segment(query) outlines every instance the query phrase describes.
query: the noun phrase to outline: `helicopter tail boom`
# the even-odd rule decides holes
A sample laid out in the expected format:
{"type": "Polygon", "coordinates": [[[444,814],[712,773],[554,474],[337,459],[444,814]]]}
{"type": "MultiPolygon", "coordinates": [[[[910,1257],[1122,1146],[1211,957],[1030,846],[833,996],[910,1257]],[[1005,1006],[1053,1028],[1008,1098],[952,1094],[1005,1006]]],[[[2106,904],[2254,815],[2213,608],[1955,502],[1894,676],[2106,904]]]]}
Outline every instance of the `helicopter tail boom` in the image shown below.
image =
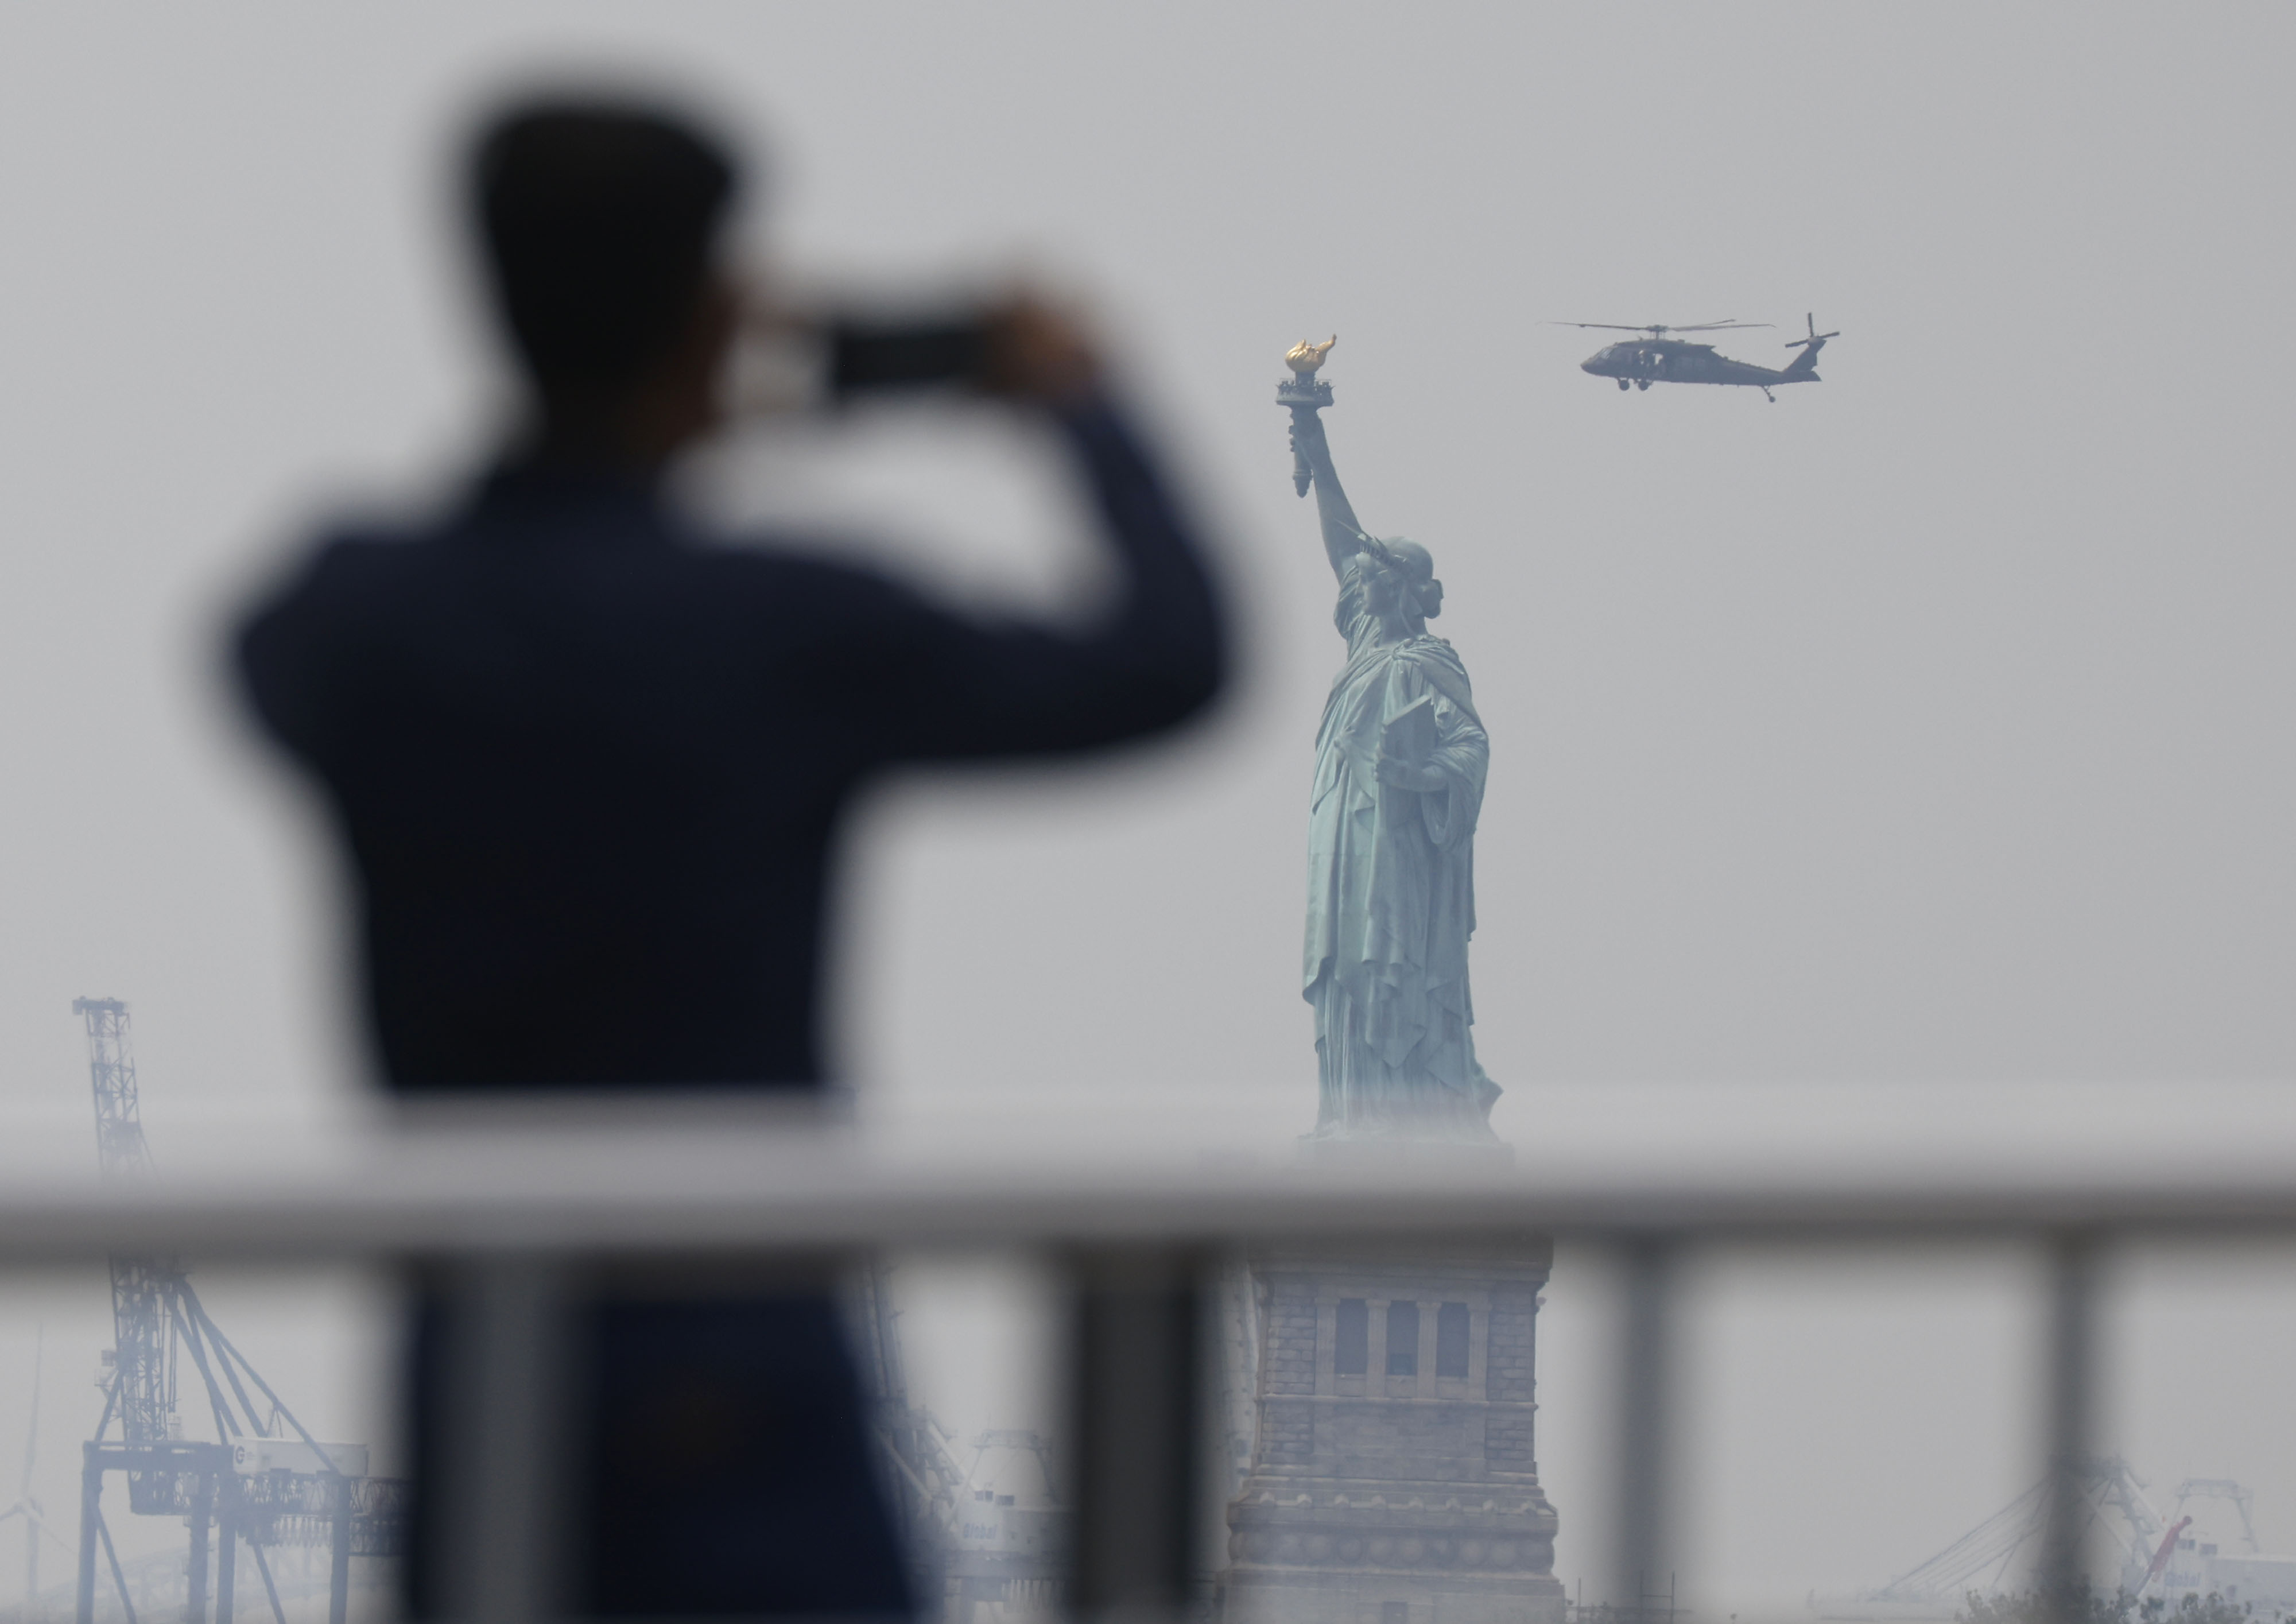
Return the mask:
{"type": "Polygon", "coordinates": [[[1787,347],[1800,349],[1800,353],[1785,367],[1780,376],[1780,381],[1816,381],[1816,366],[1817,357],[1828,340],[1839,335],[1839,332],[1819,334],[1815,331],[1814,314],[1806,314],[1808,334],[1804,339],[1790,341],[1787,347]]]}

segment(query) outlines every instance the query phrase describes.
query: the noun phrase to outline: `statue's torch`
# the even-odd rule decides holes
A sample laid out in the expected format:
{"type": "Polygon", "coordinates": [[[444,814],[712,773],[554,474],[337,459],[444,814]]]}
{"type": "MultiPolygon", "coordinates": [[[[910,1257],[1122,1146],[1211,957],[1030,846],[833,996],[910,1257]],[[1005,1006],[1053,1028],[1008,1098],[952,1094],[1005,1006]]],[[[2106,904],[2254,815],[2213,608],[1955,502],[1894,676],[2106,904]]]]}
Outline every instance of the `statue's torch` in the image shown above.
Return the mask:
{"type": "Polygon", "coordinates": [[[1317,345],[1302,340],[1287,352],[1284,359],[1293,376],[1279,386],[1276,403],[1292,410],[1294,416],[1293,450],[1294,455],[1293,480],[1297,495],[1306,496],[1312,480],[1311,469],[1297,441],[1299,419],[1332,403],[1332,387],[1316,376],[1336,340],[1336,335],[1317,345]]]}

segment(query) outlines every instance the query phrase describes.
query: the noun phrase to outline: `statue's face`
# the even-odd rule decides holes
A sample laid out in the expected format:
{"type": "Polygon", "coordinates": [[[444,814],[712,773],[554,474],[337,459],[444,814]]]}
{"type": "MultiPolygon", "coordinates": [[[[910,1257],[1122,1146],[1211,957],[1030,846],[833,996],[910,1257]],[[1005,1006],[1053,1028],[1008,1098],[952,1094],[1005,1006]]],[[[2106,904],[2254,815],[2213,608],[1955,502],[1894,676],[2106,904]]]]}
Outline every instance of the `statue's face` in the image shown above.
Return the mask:
{"type": "Polygon", "coordinates": [[[1405,537],[1394,537],[1386,542],[1387,548],[1405,575],[1405,585],[1419,614],[1430,619],[1439,614],[1443,597],[1443,584],[1434,577],[1431,555],[1424,547],[1405,537]]]}
{"type": "Polygon", "coordinates": [[[1398,573],[1368,560],[1362,575],[1365,610],[1375,616],[1394,612],[1403,601],[1407,584],[1398,573]]]}

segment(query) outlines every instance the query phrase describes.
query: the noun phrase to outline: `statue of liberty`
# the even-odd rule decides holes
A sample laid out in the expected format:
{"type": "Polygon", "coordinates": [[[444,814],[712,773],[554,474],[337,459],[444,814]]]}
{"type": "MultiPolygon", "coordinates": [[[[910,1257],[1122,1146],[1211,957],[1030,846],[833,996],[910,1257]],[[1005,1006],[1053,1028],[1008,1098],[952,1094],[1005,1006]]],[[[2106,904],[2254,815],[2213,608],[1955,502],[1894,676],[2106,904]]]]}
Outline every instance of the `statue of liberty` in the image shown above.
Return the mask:
{"type": "Polygon", "coordinates": [[[1295,377],[1278,390],[1278,404],[1291,408],[1295,488],[1315,492],[1325,549],[1340,586],[1335,619],[1348,657],[1331,690],[1318,734],[1312,797],[1304,992],[1315,1013],[1320,1085],[1319,1120],[1308,1139],[1496,1144],[1488,1115],[1499,1092],[1475,1059],[1467,952],[1473,928],[1472,845],[1489,752],[1463,662],[1450,644],[1425,629],[1442,607],[1443,588],[1426,549],[1401,537],[1377,538],[1362,529],[1337,477],[1319,410],[1332,403],[1331,387],[1315,377],[1333,341],[1296,347],[1285,357],[1295,377]]]}

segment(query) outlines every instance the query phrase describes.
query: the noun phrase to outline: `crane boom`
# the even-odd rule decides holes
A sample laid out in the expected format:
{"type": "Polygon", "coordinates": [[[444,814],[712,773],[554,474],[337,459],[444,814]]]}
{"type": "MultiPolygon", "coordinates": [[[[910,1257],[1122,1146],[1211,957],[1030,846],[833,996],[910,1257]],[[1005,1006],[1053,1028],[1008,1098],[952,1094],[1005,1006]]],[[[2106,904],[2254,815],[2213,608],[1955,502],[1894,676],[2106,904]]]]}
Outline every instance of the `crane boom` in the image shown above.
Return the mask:
{"type": "MultiPolygon", "coordinates": [[[[1972,1588],[1994,1593],[2029,1583],[2033,1561],[2046,1534],[2051,1510],[2053,1479],[2045,1478],[1952,1544],[1867,1596],[1866,1600],[1956,1602],[1972,1588]]],[[[2128,1463],[2119,1457],[2090,1457],[2071,1464],[2079,1480],[2085,1527],[2100,1529],[2120,1550],[2122,1585],[2128,1586],[2162,1541],[2167,1526],[2146,1501],[2128,1463]],[[2120,1529],[2103,1514],[2109,1509],[2119,1513],[2120,1529]]]]}
{"type": "Polygon", "coordinates": [[[2179,1538],[2193,1521],[2192,1517],[2185,1516],[2170,1526],[2161,1539],[2137,1588],[2140,1592],[2166,1568],[2176,1549],[2179,1538]]]}

